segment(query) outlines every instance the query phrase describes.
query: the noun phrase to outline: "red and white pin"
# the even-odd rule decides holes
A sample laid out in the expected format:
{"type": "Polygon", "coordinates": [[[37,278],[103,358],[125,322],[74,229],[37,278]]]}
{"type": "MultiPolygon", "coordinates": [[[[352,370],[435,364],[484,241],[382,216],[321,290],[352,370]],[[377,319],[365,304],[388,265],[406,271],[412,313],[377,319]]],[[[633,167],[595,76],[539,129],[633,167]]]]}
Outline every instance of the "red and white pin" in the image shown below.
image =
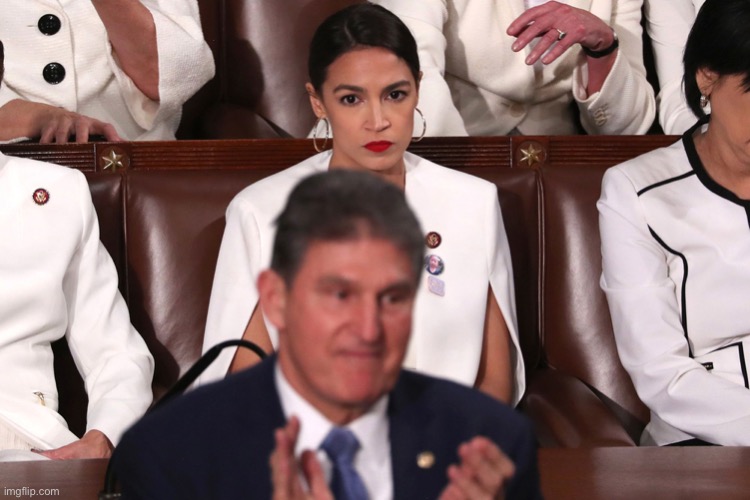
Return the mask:
{"type": "Polygon", "coordinates": [[[440,234],[434,231],[431,231],[426,235],[425,240],[426,245],[431,249],[437,248],[442,242],[442,238],[440,234]]]}
{"type": "Polygon", "coordinates": [[[35,190],[32,197],[34,202],[38,205],[45,205],[49,201],[50,197],[49,193],[46,189],[40,188],[35,190]]]}

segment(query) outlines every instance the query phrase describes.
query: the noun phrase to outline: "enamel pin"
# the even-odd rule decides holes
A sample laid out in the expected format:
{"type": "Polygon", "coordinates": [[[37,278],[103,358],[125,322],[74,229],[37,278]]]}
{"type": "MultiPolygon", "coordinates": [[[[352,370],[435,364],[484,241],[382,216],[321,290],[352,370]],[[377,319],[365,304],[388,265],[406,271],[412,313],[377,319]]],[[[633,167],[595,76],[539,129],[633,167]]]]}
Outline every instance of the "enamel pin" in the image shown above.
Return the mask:
{"type": "Polygon", "coordinates": [[[38,205],[44,205],[48,202],[50,197],[49,193],[46,189],[40,188],[35,190],[32,197],[34,202],[38,205]]]}
{"type": "Polygon", "coordinates": [[[442,243],[442,238],[440,234],[434,231],[432,231],[427,234],[425,238],[425,242],[428,248],[433,249],[438,247],[442,243]]]}

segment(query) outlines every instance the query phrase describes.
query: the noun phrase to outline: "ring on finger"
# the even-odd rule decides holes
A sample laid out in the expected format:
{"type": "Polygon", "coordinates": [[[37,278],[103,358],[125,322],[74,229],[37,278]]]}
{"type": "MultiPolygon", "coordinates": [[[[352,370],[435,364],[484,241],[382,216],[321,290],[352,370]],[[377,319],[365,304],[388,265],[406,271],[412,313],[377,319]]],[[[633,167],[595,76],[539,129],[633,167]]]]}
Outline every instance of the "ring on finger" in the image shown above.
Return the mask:
{"type": "Polygon", "coordinates": [[[557,41],[561,41],[562,40],[566,37],[567,33],[567,32],[564,31],[557,28],[555,28],[558,33],[557,40],[557,41]]]}

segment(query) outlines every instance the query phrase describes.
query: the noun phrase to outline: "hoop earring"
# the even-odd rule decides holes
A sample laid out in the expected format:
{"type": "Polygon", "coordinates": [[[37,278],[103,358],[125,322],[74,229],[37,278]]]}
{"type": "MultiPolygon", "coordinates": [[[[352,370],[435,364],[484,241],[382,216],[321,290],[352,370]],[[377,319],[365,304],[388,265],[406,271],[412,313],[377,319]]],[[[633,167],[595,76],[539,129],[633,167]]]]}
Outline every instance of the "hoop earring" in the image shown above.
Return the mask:
{"type": "Polygon", "coordinates": [[[703,94],[701,94],[699,102],[700,107],[702,108],[706,108],[709,103],[709,98],[707,95],[703,94]]]}
{"type": "Polygon", "coordinates": [[[418,138],[414,138],[413,137],[412,142],[420,142],[425,136],[427,128],[427,123],[425,118],[423,114],[419,108],[415,106],[415,111],[420,117],[422,121],[422,128],[420,136],[418,138]]]}
{"type": "Polygon", "coordinates": [[[313,130],[313,144],[314,148],[318,153],[322,152],[325,148],[328,142],[330,135],[330,125],[328,120],[324,117],[318,117],[314,125],[313,130]],[[325,124],[325,135],[323,145],[319,146],[317,142],[318,138],[318,126],[322,119],[325,124]]]}

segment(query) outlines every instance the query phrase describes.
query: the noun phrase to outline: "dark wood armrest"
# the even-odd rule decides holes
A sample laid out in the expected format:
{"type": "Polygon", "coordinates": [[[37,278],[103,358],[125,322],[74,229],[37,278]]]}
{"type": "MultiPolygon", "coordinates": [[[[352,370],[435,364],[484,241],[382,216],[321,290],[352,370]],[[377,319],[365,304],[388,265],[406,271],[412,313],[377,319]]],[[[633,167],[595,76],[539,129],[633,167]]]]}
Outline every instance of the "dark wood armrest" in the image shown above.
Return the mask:
{"type": "Polygon", "coordinates": [[[518,408],[534,422],[538,440],[541,447],[563,447],[567,448],[613,446],[637,446],[614,413],[606,406],[586,384],[576,378],[554,369],[540,369],[531,375],[526,393],[518,408]]]}

